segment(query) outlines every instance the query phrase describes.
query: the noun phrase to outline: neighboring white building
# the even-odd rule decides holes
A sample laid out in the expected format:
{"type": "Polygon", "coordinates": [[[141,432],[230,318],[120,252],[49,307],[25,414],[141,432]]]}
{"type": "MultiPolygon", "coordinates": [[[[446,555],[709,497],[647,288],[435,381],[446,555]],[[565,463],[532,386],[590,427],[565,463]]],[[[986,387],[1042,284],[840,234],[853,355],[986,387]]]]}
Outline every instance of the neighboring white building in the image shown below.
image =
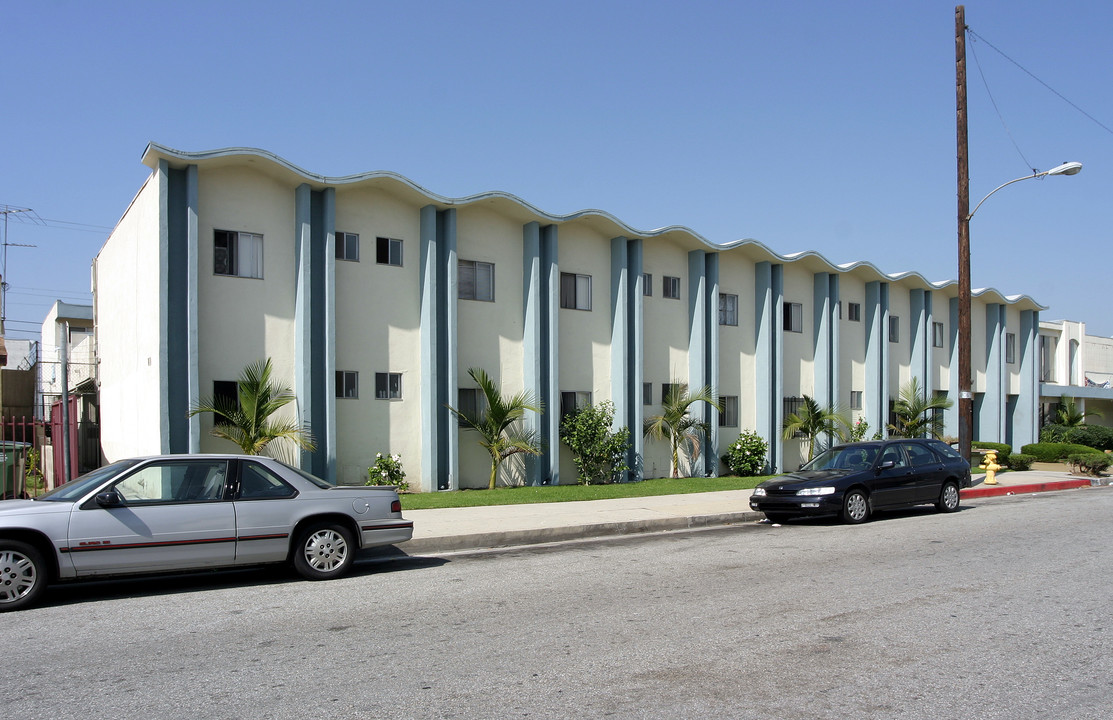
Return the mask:
{"type": "Polygon", "coordinates": [[[68,349],[68,388],[70,392],[95,392],[96,354],[94,340],[93,307],[89,305],[68,303],[56,300],[42,324],[39,360],[39,378],[36,401],[36,415],[48,420],[52,404],[60,401],[62,393],[62,349],[64,344],[68,349]]]}
{"type": "MultiPolygon", "coordinates": [[[[563,216],[550,215],[507,193],[491,192],[457,199],[438,196],[393,173],[379,172],[335,179],[308,173],[267,152],[247,148],[188,153],[151,144],[142,159],[153,170],[94,261],[94,301],[100,367],[103,450],[110,461],[127,455],[228,449],[209,435],[211,418],[186,416],[195,399],[221,392],[249,362],[272,357],[276,375],[296,389],[298,418],[312,426],[319,449],[302,457],[303,468],[347,482],[361,482],[378,452],[400,453],[412,485],[423,490],[485,486],[489,461],[468,432],[459,430],[445,407],[469,403],[475,393],[466,369],[483,366],[507,392],[531,391],[548,410],[528,418],[546,441],[546,454],[509,474],[525,483],[574,482],[574,467],[557,434],[561,405],[611,400],[633,436],[640,474],[650,477],[669,473],[668,448],[641,438],[643,419],[659,411],[664,386],[674,380],[713,387],[727,406],[723,414],[701,409],[713,432],[696,472],[718,473],[721,450],[743,430],[754,429],[770,442],[772,465],[781,470],[800,462],[800,442],[780,439],[784,415],[801,395],[847,407],[877,430],[888,423],[890,405],[907,380],[957,399],[957,284],[933,283],[916,273],[888,275],[869,262],[836,265],[814,252],[783,256],[752,240],[717,246],[682,226],[639,232],[603,211],[589,210],[563,216]]],[[[1027,296],[1005,296],[993,289],[976,292],[973,302],[975,439],[1025,444],[1036,439],[1039,392],[1038,334],[1040,305],[1027,296]]],[[[946,415],[947,433],[957,434],[957,403],[946,415]]]]}
{"type": "Polygon", "coordinates": [[[1113,426],[1113,338],[1087,335],[1085,322],[1059,320],[1055,321],[1041,321],[1039,330],[1041,423],[1052,414],[1064,395],[1074,400],[1079,411],[1098,413],[1085,419],[1088,424],[1113,426]]]}

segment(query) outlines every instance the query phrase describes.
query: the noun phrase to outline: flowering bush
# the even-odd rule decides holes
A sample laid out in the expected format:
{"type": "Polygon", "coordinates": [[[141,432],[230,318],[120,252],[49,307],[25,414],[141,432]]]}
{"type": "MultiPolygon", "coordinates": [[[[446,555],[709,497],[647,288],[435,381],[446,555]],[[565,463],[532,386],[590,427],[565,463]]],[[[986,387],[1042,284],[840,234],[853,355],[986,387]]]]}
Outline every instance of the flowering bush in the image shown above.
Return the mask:
{"type": "Polygon", "coordinates": [[[376,463],[368,469],[369,478],[365,485],[396,486],[403,490],[409,488],[405,480],[406,474],[402,467],[401,456],[397,454],[384,455],[383,453],[376,453],[376,463]]]}
{"type": "Polygon", "coordinates": [[[723,462],[729,469],[732,474],[744,477],[757,475],[763,472],[766,466],[766,458],[768,450],[768,443],[754,431],[744,431],[739,436],[737,440],[729,446],[727,453],[722,458],[723,462]]]}

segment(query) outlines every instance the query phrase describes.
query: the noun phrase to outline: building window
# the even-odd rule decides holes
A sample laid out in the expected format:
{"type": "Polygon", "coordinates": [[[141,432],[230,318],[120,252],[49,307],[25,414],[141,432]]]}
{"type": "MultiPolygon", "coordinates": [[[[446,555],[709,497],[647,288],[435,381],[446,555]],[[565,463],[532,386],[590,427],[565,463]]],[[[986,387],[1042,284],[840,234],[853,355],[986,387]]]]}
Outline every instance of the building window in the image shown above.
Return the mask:
{"type": "Polygon", "coordinates": [[[719,294],[719,325],[738,326],[738,296],[731,294],[719,294]]]}
{"type": "Polygon", "coordinates": [[[1005,338],[1005,358],[1007,364],[1014,364],[1016,360],[1015,356],[1016,346],[1016,335],[1013,333],[1006,333],[1005,338]]]}
{"type": "Polygon", "coordinates": [[[376,399],[401,399],[402,395],[402,377],[401,373],[385,373],[377,372],[375,375],[375,385],[376,399]]]}
{"type": "Polygon", "coordinates": [[[383,237],[376,237],[376,262],[379,264],[402,267],[403,263],[402,255],[403,245],[403,241],[399,239],[394,239],[383,237]]]}
{"type": "Polygon", "coordinates": [[[739,396],[722,396],[719,398],[722,408],[719,414],[719,427],[738,427],[738,406],[739,396]]]}
{"type": "Polygon", "coordinates": [[[1039,337],[1040,371],[1040,382],[1045,382],[1056,383],[1056,374],[1054,361],[1054,357],[1056,349],[1056,339],[1050,336],[1041,334],[1039,337]]]}
{"type": "Polygon", "coordinates": [[[861,303],[848,303],[847,312],[847,320],[855,322],[860,322],[861,318],[861,303]]]}
{"type": "Polygon", "coordinates": [[[582,275],[570,273],[560,273],[560,306],[564,308],[591,311],[591,284],[592,279],[590,275],[582,275]]]}
{"type": "Polygon", "coordinates": [[[783,327],[784,331],[802,333],[802,304],[786,302],[783,305],[783,327]]]}
{"type": "MultiPolygon", "coordinates": [[[[237,381],[213,381],[213,404],[215,409],[226,408],[230,413],[240,409],[237,381]]],[[[214,416],[214,425],[230,425],[231,421],[227,414],[216,412],[214,416]]]]}
{"type": "MultiPolygon", "coordinates": [[[[796,414],[799,418],[799,413],[803,410],[805,402],[803,397],[798,397],[792,396],[783,398],[782,410],[784,419],[789,417],[796,414]]],[[[805,437],[804,433],[798,430],[793,437],[805,437]]]]}
{"type": "Polygon", "coordinates": [[[464,416],[469,418],[478,419],[480,413],[485,407],[485,397],[478,388],[459,388],[457,410],[464,416]]]}
{"type": "Polygon", "coordinates": [[[680,277],[664,276],[663,279],[663,289],[662,294],[664,298],[675,299],[680,299],[680,277]]]}
{"type": "Polygon", "coordinates": [[[652,382],[643,382],[643,405],[648,406],[653,404],[652,395],[652,382]]]}
{"type": "Polygon", "coordinates": [[[854,391],[853,389],[850,393],[850,408],[853,410],[861,410],[863,401],[863,391],[854,391]]]}
{"type": "Polygon", "coordinates": [[[336,388],[336,397],[353,399],[358,398],[358,372],[337,370],[335,374],[336,388]]]}
{"type": "Polygon", "coordinates": [[[673,393],[674,384],[670,383],[662,383],[661,404],[664,405],[669,397],[670,393],[673,393]]]}
{"type": "Polygon", "coordinates": [[[648,273],[643,273],[642,277],[643,291],[643,295],[647,297],[652,296],[652,274],[648,273]]]}
{"type": "Polygon", "coordinates": [[[899,316],[890,316],[888,324],[889,326],[889,342],[894,343],[899,343],[899,316]]]}
{"type": "Polygon", "coordinates": [[[588,391],[570,391],[566,392],[561,392],[561,417],[562,419],[569,414],[587,407],[591,405],[591,400],[592,394],[588,391]]]}
{"type": "Polygon", "coordinates": [[[357,262],[359,261],[359,235],[355,233],[339,232],[335,232],[335,259],[357,262]]]}
{"type": "Polygon", "coordinates": [[[458,299],[485,301],[494,302],[494,264],[480,261],[458,260],[458,299]]]}
{"type": "Polygon", "coordinates": [[[214,274],[219,275],[263,279],[263,235],[254,233],[217,230],[214,233],[214,274]]]}
{"type": "Polygon", "coordinates": [[[933,322],[932,327],[933,347],[940,348],[944,347],[944,327],[942,322],[933,322]]]}

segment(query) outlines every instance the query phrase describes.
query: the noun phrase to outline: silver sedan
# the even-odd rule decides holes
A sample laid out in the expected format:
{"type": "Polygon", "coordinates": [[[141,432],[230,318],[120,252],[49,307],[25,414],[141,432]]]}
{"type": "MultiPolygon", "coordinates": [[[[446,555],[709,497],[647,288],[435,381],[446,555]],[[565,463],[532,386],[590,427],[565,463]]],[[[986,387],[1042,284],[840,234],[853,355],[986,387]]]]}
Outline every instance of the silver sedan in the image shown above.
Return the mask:
{"type": "Polygon", "coordinates": [[[413,523],[402,518],[398,493],[391,487],[339,486],[269,458],[228,455],[172,455],[119,461],[86,474],[34,500],[0,500],[0,611],[14,610],[36,602],[48,583],[92,577],[290,562],[299,574],[310,580],[332,579],[346,573],[359,549],[398,543],[412,538],[413,523]]]}

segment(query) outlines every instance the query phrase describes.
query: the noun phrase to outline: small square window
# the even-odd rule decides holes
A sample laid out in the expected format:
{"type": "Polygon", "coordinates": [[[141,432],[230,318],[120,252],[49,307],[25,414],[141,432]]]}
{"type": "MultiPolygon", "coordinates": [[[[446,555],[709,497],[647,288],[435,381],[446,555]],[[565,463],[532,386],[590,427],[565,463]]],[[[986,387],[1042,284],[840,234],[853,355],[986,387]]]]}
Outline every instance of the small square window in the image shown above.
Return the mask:
{"type": "Polygon", "coordinates": [[[358,398],[358,372],[352,371],[344,371],[340,370],[335,372],[336,384],[336,397],[339,398],[353,399],[358,398]]]}
{"type": "Polygon", "coordinates": [[[721,294],[719,296],[719,324],[729,326],[738,326],[738,296],[731,294],[721,294]]]}
{"type": "Polygon", "coordinates": [[[458,298],[462,299],[494,302],[494,264],[480,261],[458,260],[458,298]]]}
{"type": "Polygon", "coordinates": [[[359,261],[359,235],[355,233],[339,232],[335,232],[335,259],[357,262],[359,261]]]}
{"type": "Polygon", "coordinates": [[[847,320],[855,322],[860,322],[861,318],[861,303],[848,303],[847,312],[847,320]]]}
{"type": "Polygon", "coordinates": [[[214,230],[214,274],[219,275],[263,279],[263,235],[254,233],[214,230]]]}
{"type": "MultiPolygon", "coordinates": [[[[216,409],[226,409],[229,413],[234,412],[240,408],[237,381],[213,381],[213,404],[216,409]]],[[[225,413],[214,413],[214,425],[231,425],[231,418],[225,413]]]]}
{"type": "Polygon", "coordinates": [[[852,390],[850,393],[850,409],[855,410],[861,410],[863,401],[863,391],[856,391],[852,390]]]}
{"type": "Polygon", "coordinates": [[[643,295],[648,297],[652,295],[652,280],[653,276],[649,273],[643,273],[642,278],[643,291],[643,295]]]}
{"type": "Polygon", "coordinates": [[[477,419],[481,411],[485,406],[485,398],[478,388],[458,388],[458,404],[456,409],[464,416],[470,418],[477,419]]]}
{"type": "Polygon", "coordinates": [[[944,327],[942,322],[932,322],[932,331],[933,347],[940,348],[944,347],[944,327]]]}
{"type": "Polygon", "coordinates": [[[560,273],[560,306],[564,308],[591,311],[591,291],[592,279],[590,275],[582,275],[570,273],[560,273]]]}
{"type": "Polygon", "coordinates": [[[672,392],[675,385],[671,383],[662,383],[661,404],[664,405],[672,392]]]}
{"type": "Polygon", "coordinates": [[[562,419],[569,414],[576,411],[590,406],[592,393],[588,391],[567,391],[561,393],[561,417],[562,419]]]}
{"type": "Polygon", "coordinates": [[[739,396],[722,396],[719,398],[722,409],[719,414],[719,427],[738,427],[738,406],[739,396]]]}
{"type": "Polygon", "coordinates": [[[1005,358],[1007,364],[1014,364],[1016,360],[1016,335],[1013,333],[1006,333],[1005,338],[1005,358]]]}
{"type": "Polygon", "coordinates": [[[402,256],[403,244],[402,240],[383,237],[376,237],[376,263],[381,264],[395,266],[402,266],[402,256]]]}
{"type": "Polygon", "coordinates": [[[402,377],[401,373],[389,373],[375,372],[376,399],[401,399],[402,395],[402,377]]]}
{"type": "Polygon", "coordinates": [[[643,405],[648,406],[653,404],[652,386],[652,382],[643,382],[643,405]]]}
{"type": "Polygon", "coordinates": [[[784,309],[783,327],[784,331],[798,333],[802,333],[802,304],[796,303],[784,302],[784,309]]]}
{"type": "Polygon", "coordinates": [[[680,278],[671,276],[663,276],[663,289],[662,294],[664,298],[673,299],[680,299],[680,278]]]}
{"type": "Polygon", "coordinates": [[[898,343],[900,334],[899,331],[899,316],[890,316],[888,324],[889,326],[889,342],[894,343],[898,343]]]}

